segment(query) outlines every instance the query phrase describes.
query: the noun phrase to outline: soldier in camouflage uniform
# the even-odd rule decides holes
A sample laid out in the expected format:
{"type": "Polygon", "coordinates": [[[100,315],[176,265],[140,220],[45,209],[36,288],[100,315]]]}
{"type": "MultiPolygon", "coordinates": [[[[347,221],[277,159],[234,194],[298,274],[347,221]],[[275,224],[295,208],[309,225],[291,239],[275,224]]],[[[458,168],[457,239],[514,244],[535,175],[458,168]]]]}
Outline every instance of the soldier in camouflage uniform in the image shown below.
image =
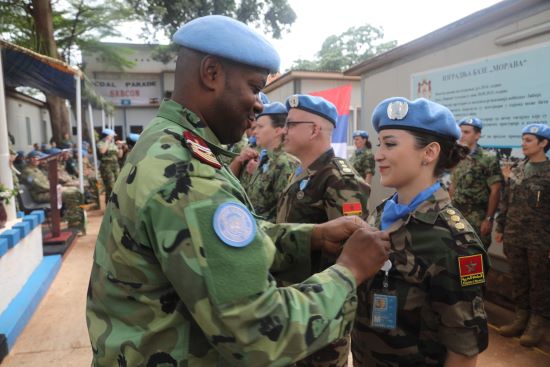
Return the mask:
{"type": "Polygon", "coordinates": [[[525,346],[533,346],[539,344],[543,336],[544,316],[550,317],[550,186],[550,162],[546,155],[550,147],[550,127],[542,124],[534,124],[524,127],[522,137],[522,149],[526,159],[515,164],[505,182],[505,188],[500,207],[501,212],[497,218],[496,241],[503,242],[505,254],[509,262],[512,276],[513,296],[516,306],[516,315],[512,323],[500,328],[500,334],[506,336],[521,336],[520,343],[525,346]]]}
{"type": "Polygon", "coordinates": [[[445,107],[425,99],[409,101],[404,98],[394,97],[381,102],[373,111],[373,126],[379,134],[380,147],[375,155],[383,186],[395,188],[397,193],[377,207],[376,212],[368,219],[370,223],[389,232],[393,251],[388,262],[372,281],[364,284],[358,289],[359,305],[352,335],[352,349],[354,366],[452,366],[475,365],[476,357],[488,346],[488,330],[482,290],[488,265],[487,254],[478,236],[458,210],[452,206],[449,196],[436,179],[443,169],[451,168],[467,155],[467,148],[455,143],[461,134],[451,112],[445,107]]]}
{"type": "MultiPolygon", "coordinates": [[[[336,124],[337,112],[333,104],[320,97],[301,95],[294,95],[287,98],[286,106],[289,112],[286,124],[284,150],[296,156],[301,161],[301,165],[280,197],[277,207],[277,223],[321,223],[346,215],[367,216],[367,203],[370,192],[370,188],[345,159],[336,157],[330,144],[332,130],[336,124]]],[[[346,366],[349,352],[349,335],[296,364],[300,366],[346,366]]],[[[312,262],[306,266],[301,266],[296,273],[276,274],[279,281],[292,283],[301,281],[314,273],[321,271],[334,263],[334,259],[320,252],[314,252],[312,256],[312,262]]]]}
{"type": "Polygon", "coordinates": [[[383,264],[388,245],[385,234],[362,228],[357,217],[340,219],[321,225],[277,225],[255,220],[252,206],[237,179],[217,158],[225,153],[220,144],[238,140],[246,127],[262,107],[257,98],[258,90],[263,87],[269,71],[278,69],[277,53],[269,44],[244,24],[223,16],[208,16],[186,23],[174,36],[174,41],[181,45],[176,65],[173,99],[164,101],[157,115],[147,127],[129,156],[111,195],[97,240],[87,300],[87,322],[92,346],[94,366],[267,366],[284,366],[311,353],[346,333],[351,328],[356,306],[355,287],[383,264]],[[340,249],[341,243],[353,232],[334,266],[302,283],[279,289],[267,269],[286,265],[273,263],[277,254],[286,254],[298,263],[308,259],[307,247],[340,249]]]}
{"type": "Polygon", "coordinates": [[[283,131],[286,119],[287,112],[286,107],[281,103],[276,102],[264,105],[264,110],[256,117],[257,121],[257,126],[255,132],[258,146],[263,148],[259,160],[259,165],[249,181],[243,185],[254,207],[257,214],[261,216],[266,220],[274,223],[276,221],[277,209],[277,202],[281,194],[287,185],[289,178],[299,165],[299,161],[294,157],[287,153],[282,148],[282,143],[283,131]]]}
{"type": "MultiPolygon", "coordinates": [[[[33,200],[38,203],[50,203],[50,183],[47,177],[39,167],[40,163],[38,159],[47,156],[39,151],[33,151],[28,154],[29,163],[23,171],[21,175],[22,179],[21,182],[28,186],[29,191],[33,200]]],[[[64,218],[67,222],[70,228],[76,228],[82,230],[85,234],[85,223],[83,209],[79,206],[83,204],[83,195],[76,187],[62,187],[62,202],[64,206],[64,218]]]]}
{"type": "Polygon", "coordinates": [[[491,245],[491,234],[493,221],[500,197],[501,184],[503,180],[500,166],[495,154],[481,148],[477,143],[481,135],[482,123],[477,117],[468,117],[459,121],[461,132],[460,144],[470,148],[470,154],[455,167],[452,173],[449,191],[454,206],[458,208],[479,235],[486,249],[491,245]]]}
{"type": "Polygon", "coordinates": [[[115,132],[110,129],[104,129],[102,132],[102,138],[98,144],[97,149],[100,160],[100,164],[99,168],[104,187],[106,204],[108,203],[111,192],[112,192],[113,186],[118,176],[120,167],[119,168],[118,159],[122,157],[122,151],[114,142],[115,132]]]}
{"type": "Polygon", "coordinates": [[[372,181],[372,178],[375,172],[375,162],[373,154],[371,150],[371,144],[368,138],[368,132],[363,130],[357,130],[352,134],[356,148],[355,152],[349,160],[349,162],[365,181],[370,185],[372,181]]]}

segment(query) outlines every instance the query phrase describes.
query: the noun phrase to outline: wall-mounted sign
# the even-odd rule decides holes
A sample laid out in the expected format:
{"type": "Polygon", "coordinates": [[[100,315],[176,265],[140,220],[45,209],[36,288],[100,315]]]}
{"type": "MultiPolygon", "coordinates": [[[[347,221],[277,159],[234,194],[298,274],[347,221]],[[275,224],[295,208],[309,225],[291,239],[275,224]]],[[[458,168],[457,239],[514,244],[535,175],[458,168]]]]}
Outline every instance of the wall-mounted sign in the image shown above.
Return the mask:
{"type": "Polygon", "coordinates": [[[103,96],[107,100],[118,106],[141,106],[158,105],[162,95],[160,81],[160,77],[149,77],[146,79],[134,79],[130,76],[122,75],[120,80],[95,79],[93,82],[96,92],[103,96]]]}
{"type": "Polygon", "coordinates": [[[550,118],[550,73],[548,72],[550,63],[550,43],[539,46],[520,50],[466,63],[451,66],[443,69],[431,70],[412,75],[411,96],[415,98],[424,97],[447,106],[454,114],[457,120],[467,116],[476,116],[483,121],[483,129],[480,144],[489,147],[518,147],[521,142],[521,128],[530,123],[548,123],[550,118]]]}

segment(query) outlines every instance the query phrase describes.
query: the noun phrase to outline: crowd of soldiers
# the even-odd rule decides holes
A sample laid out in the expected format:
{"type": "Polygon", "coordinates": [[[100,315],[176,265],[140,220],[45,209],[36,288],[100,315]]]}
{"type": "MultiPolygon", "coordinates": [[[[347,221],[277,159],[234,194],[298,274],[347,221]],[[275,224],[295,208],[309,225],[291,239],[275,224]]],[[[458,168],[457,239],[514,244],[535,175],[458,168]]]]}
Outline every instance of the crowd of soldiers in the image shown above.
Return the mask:
{"type": "MultiPolygon", "coordinates": [[[[65,134],[59,148],[53,140],[48,144],[33,144],[33,150],[27,153],[14,150],[15,138],[10,134],[10,144],[9,149],[14,189],[22,195],[20,185],[24,185],[26,190],[35,204],[50,204],[51,200],[49,163],[47,158],[55,156],[57,171],[57,191],[60,195],[63,220],[67,221],[67,226],[84,234],[86,233],[86,218],[83,208],[89,203],[99,208],[100,188],[104,186],[107,197],[117,176],[112,175],[118,173],[119,165],[123,164],[125,158],[139,137],[139,134],[130,134],[125,142],[119,141],[113,145],[116,151],[114,165],[112,159],[112,151],[103,149],[104,141],[98,142],[102,186],[97,180],[93,163],[92,150],[89,142],[83,141],[82,148],[82,155],[84,186],[84,193],[79,190],[78,149],[70,138],[69,134],[65,134]]],[[[109,129],[104,129],[102,135],[114,137],[114,132],[109,129]]],[[[20,200],[16,200],[16,206],[19,211],[20,200]]]]}
{"type": "Polygon", "coordinates": [[[513,272],[514,295],[518,308],[513,323],[498,330],[504,336],[521,335],[520,344],[531,347],[541,341],[543,319],[549,312],[549,249],[544,235],[548,235],[550,184],[547,153],[550,129],[544,124],[531,124],[522,130],[522,146],[526,158],[502,173],[495,155],[478,145],[483,123],[474,117],[457,121],[447,107],[425,99],[389,98],[380,102],[372,114],[372,125],[378,136],[379,148],[373,155],[367,131],[353,133],[356,150],[350,161],[336,157],[330,143],[338,114],[334,105],[321,97],[297,94],[281,102],[269,102],[261,92],[268,74],[279,69],[279,54],[266,40],[244,24],[223,16],[207,16],[188,22],[172,38],[179,47],[172,98],[164,101],[120,171],[114,164],[117,152],[112,143],[113,132],[106,131],[99,146],[114,177],[103,180],[113,182],[96,247],[87,300],[87,321],[95,366],[174,365],[203,366],[247,365],[346,366],[351,349],[354,366],[475,366],[478,354],[488,347],[488,326],[483,297],[489,262],[487,252],[495,219],[497,238],[517,271],[513,272]],[[382,185],[396,190],[370,214],[367,206],[376,163],[382,185]],[[449,190],[440,182],[445,172],[451,176],[449,190]],[[528,226],[533,231],[527,242],[520,236],[528,226]]]}

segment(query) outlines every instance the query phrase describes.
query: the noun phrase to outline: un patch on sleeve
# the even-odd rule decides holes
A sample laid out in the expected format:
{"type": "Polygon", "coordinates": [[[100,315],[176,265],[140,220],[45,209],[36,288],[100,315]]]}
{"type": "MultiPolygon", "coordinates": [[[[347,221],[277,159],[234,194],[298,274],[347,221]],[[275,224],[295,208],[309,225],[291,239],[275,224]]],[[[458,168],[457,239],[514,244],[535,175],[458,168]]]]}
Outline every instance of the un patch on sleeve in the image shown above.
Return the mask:
{"type": "Polygon", "coordinates": [[[477,254],[475,255],[458,257],[458,261],[460,276],[461,285],[462,287],[485,283],[484,271],[483,266],[483,258],[481,254],[477,254]]]}
{"type": "Polygon", "coordinates": [[[233,247],[244,247],[250,244],[256,235],[256,223],[251,213],[244,205],[233,202],[228,202],[220,205],[216,210],[213,217],[213,227],[215,232],[222,242],[233,247]]]}

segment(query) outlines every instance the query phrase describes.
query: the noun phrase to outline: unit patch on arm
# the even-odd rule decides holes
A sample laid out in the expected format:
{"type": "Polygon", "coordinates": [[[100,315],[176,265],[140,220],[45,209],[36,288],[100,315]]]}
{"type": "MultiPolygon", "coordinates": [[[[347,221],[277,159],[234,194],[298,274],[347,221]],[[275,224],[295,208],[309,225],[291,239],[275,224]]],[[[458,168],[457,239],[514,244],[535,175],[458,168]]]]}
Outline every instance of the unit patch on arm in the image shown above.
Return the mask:
{"type": "Polygon", "coordinates": [[[362,210],[361,203],[359,202],[353,202],[349,203],[345,203],[342,205],[342,209],[343,215],[348,216],[354,215],[361,216],[362,214],[362,210]]]}
{"type": "Polygon", "coordinates": [[[244,247],[251,243],[256,234],[256,223],[250,211],[244,205],[233,202],[228,202],[220,205],[216,210],[213,217],[213,227],[215,232],[222,242],[233,247],[244,247]]]}
{"type": "Polygon", "coordinates": [[[458,262],[461,285],[462,287],[485,283],[484,271],[483,266],[483,258],[481,253],[476,255],[466,256],[462,256],[458,257],[458,262]]]}

